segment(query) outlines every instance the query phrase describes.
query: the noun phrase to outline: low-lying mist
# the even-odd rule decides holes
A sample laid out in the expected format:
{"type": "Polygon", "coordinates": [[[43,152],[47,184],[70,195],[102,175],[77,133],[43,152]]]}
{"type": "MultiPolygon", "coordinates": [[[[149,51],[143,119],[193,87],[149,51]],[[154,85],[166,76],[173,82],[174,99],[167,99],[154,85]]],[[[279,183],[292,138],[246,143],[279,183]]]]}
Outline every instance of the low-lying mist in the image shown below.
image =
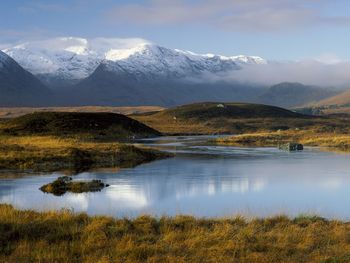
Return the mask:
{"type": "Polygon", "coordinates": [[[283,82],[296,82],[308,85],[313,85],[323,87],[345,88],[350,87],[350,62],[342,62],[335,64],[326,64],[313,60],[303,60],[305,61],[293,62],[269,62],[268,64],[258,65],[244,65],[241,70],[233,70],[225,73],[215,74],[206,74],[204,77],[205,80],[214,82],[218,81],[237,82],[254,84],[264,86],[269,86],[283,82]]]}

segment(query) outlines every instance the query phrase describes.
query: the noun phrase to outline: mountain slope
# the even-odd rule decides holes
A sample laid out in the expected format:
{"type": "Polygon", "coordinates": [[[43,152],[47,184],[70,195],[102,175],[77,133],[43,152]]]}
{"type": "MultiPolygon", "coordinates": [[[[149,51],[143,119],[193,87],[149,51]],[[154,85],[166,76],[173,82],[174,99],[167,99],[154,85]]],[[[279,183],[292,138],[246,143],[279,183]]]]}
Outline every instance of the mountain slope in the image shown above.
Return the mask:
{"type": "Polygon", "coordinates": [[[168,107],[183,104],[210,100],[231,101],[245,101],[253,99],[260,90],[255,86],[250,86],[246,84],[220,82],[210,83],[190,81],[180,77],[176,78],[171,72],[167,71],[158,74],[137,73],[139,74],[130,73],[124,70],[116,71],[110,71],[109,65],[101,64],[95,71],[95,72],[75,86],[63,97],[69,97],[69,100],[65,99],[65,102],[76,105],[111,105],[125,106],[148,105],[155,105],[168,107]]]}
{"type": "Polygon", "coordinates": [[[294,107],[301,106],[327,98],[336,94],[337,92],[333,90],[312,86],[309,86],[298,83],[289,83],[285,82],[272,86],[262,95],[258,96],[257,101],[260,103],[277,106],[290,108],[294,107]]]}
{"type": "Polygon", "coordinates": [[[0,51],[0,106],[36,106],[45,105],[47,101],[51,94],[49,90],[34,76],[30,73],[25,70],[15,61],[7,55],[0,51]]]}

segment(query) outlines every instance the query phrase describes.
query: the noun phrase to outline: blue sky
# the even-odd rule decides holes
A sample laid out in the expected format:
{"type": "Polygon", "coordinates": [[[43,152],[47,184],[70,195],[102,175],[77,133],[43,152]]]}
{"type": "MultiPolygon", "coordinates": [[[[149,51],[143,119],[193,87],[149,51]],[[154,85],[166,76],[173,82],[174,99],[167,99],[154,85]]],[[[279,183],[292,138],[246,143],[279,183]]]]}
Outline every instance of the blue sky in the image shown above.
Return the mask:
{"type": "Polygon", "coordinates": [[[4,0],[1,4],[0,29],[0,43],[5,44],[31,39],[61,36],[96,37],[119,37],[124,38],[135,37],[144,38],[166,47],[190,50],[199,53],[215,53],[225,55],[234,55],[241,54],[262,56],[267,59],[278,60],[296,60],[314,58],[328,60],[350,60],[350,1],[346,0],[190,0],[134,0],[130,1],[118,0],[63,0],[59,1],[41,0],[26,1],[22,0],[4,0]]]}

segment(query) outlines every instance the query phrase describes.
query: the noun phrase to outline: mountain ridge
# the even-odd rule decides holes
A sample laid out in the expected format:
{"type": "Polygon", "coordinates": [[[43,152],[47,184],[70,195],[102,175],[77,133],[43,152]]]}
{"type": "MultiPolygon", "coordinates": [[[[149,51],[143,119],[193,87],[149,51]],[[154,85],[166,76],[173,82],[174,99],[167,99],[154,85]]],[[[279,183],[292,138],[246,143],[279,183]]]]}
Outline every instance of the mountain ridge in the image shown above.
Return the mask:
{"type": "MultiPolygon", "coordinates": [[[[252,56],[225,56],[210,54],[198,54],[188,51],[166,48],[141,39],[121,39],[103,38],[89,39],[69,37],[64,37],[23,43],[8,48],[4,51],[13,56],[10,61],[18,60],[19,64],[32,73],[32,84],[43,90],[53,89],[54,96],[44,102],[50,106],[137,106],[141,105],[169,107],[203,101],[242,102],[263,103],[282,107],[291,108],[315,102],[337,94],[331,90],[318,87],[303,85],[299,83],[280,83],[269,87],[251,82],[240,82],[228,77],[233,71],[238,72],[246,66],[264,64],[269,63],[260,57],[252,56]]],[[[41,102],[34,97],[31,102],[28,96],[27,104],[19,103],[12,99],[15,106],[39,106],[41,102]]],[[[9,57],[3,53],[0,58],[0,62],[5,63],[9,57]]],[[[11,106],[8,101],[2,106],[11,106]]],[[[33,88],[34,94],[38,93],[33,88]]]]}

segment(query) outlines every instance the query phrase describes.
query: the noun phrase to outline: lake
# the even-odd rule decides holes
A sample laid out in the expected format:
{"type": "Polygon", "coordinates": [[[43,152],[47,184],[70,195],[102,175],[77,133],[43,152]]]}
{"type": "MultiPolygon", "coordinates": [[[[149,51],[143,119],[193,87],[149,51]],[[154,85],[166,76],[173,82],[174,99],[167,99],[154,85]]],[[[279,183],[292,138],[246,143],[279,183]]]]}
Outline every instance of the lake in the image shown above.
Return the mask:
{"type": "Polygon", "coordinates": [[[144,164],[133,168],[114,170],[104,170],[82,173],[75,176],[75,180],[100,179],[111,186],[99,192],[78,194],[69,193],[62,196],[55,196],[40,192],[39,187],[56,179],[61,173],[5,179],[0,179],[0,202],[12,204],[17,208],[25,209],[48,210],[66,208],[77,212],[84,211],[91,215],[108,215],[122,217],[133,217],[141,214],[164,215],[186,214],[205,217],[230,216],[240,214],[247,216],[266,216],[280,214],[294,216],[300,214],[315,214],[329,218],[350,219],[350,154],[331,152],[316,148],[307,148],[301,152],[286,152],[273,148],[250,148],[215,146],[206,143],[208,136],[186,136],[184,137],[167,137],[144,140],[139,143],[177,153],[176,157],[144,164]]]}

